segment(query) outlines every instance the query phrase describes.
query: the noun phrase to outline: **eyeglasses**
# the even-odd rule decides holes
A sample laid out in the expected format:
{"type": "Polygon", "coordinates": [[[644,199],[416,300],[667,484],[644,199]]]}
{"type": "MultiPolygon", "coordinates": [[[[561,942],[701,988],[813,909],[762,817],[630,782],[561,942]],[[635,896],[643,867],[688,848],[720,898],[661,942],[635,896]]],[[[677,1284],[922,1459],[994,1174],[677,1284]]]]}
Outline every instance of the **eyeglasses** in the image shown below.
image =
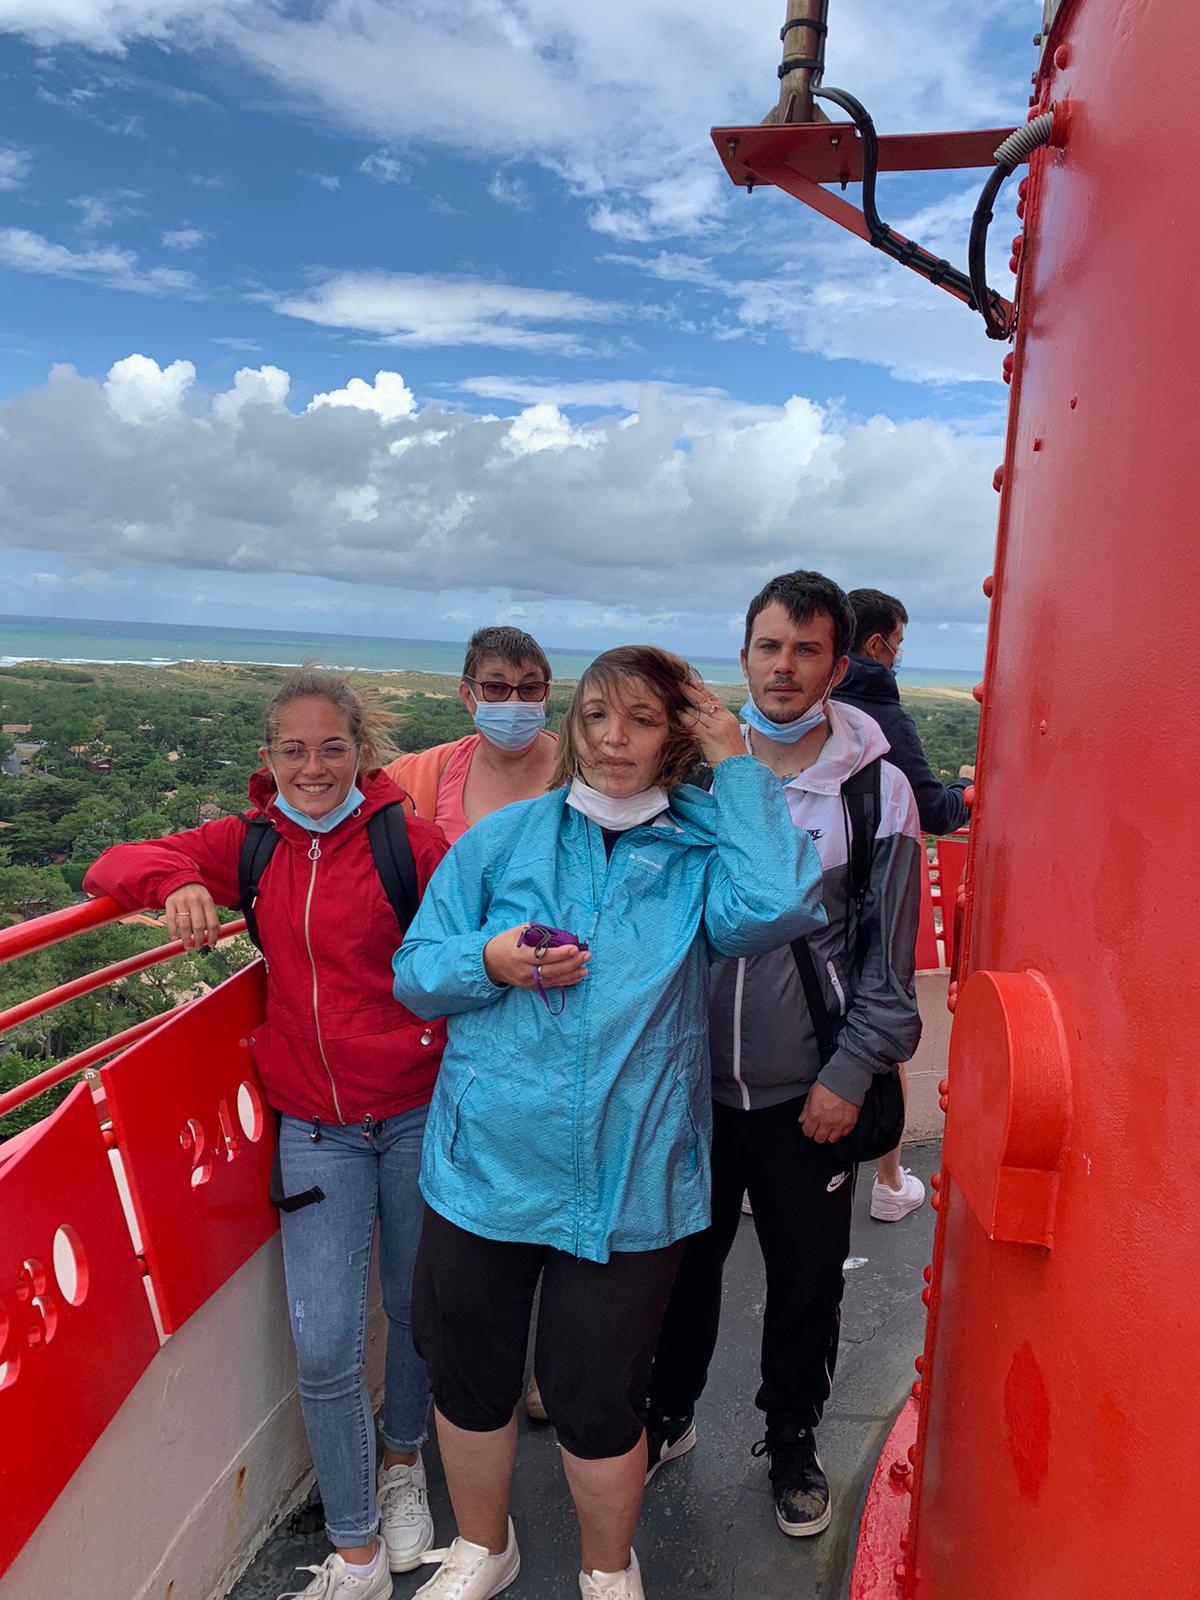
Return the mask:
{"type": "Polygon", "coordinates": [[[313,752],[305,745],[296,741],[290,741],[271,747],[271,754],[281,763],[290,766],[298,766],[304,763],[311,753],[315,753],[320,761],[335,766],[345,762],[359,750],[356,744],[343,740],[330,740],[323,743],[313,752]]]}
{"type": "Polygon", "coordinates": [[[474,686],[483,700],[493,703],[506,702],[515,692],[523,702],[542,702],[547,698],[550,687],[549,681],[541,680],[534,682],[530,681],[515,685],[496,680],[479,680],[465,675],[462,680],[474,686]]]}

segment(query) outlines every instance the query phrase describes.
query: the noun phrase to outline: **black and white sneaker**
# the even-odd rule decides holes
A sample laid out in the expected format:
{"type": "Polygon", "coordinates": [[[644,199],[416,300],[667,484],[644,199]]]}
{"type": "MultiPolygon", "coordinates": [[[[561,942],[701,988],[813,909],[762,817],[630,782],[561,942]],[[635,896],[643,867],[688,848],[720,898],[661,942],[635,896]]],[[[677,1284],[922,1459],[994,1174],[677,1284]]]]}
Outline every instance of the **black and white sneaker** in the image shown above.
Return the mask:
{"type": "Polygon", "coordinates": [[[647,1468],[645,1480],[647,1484],[661,1466],[688,1453],[696,1444],[696,1428],[693,1414],[673,1418],[651,1406],[647,1413],[646,1424],[647,1446],[647,1468]]]}
{"type": "Polygon", "coordinates": [[[767,1454],[777,1522],[782,1532],[791,1537],[804,1537],[819,1534],[827,1528],[831,1519],[829,1484],[816,1453],[815,1435],[811,1429],[802,1429],[792,1423],[776,1427],[768,1426],[766,1438],[753,1447],[752,1453],[757,1456],[767,1454]]]}

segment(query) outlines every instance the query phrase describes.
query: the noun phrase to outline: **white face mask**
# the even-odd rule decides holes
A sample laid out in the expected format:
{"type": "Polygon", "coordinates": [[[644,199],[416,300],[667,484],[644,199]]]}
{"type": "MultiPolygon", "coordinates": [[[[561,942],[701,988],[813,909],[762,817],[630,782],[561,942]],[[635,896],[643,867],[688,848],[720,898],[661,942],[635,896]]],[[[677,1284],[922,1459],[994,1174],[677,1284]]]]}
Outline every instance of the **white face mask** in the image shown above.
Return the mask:
{"type": "Polygon", "coordinates": [[[578,776],[572,782],[566,803],[608,831],[624,831],[652,820],[668,808],[668,796],[666,790],[658,785],[629,796],[613,797],[593,788],[578,776]]]}

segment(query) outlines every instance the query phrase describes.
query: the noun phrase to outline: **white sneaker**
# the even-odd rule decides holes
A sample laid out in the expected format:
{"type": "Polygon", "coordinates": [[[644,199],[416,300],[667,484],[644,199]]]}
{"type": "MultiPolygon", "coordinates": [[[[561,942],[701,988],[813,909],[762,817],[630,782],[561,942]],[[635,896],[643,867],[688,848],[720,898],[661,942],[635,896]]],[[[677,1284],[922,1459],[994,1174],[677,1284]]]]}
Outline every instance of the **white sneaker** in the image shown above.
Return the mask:
{"type": "Polygon", "coordinates": [[[925,1186],[917,1176],[907,1169],[901,1167],[902,1185],[900,1191],[882,1183],[877,1176],[873,1182],[870,1214],[873,1219],[885,1222],[896,1222],[921,1206],[925,1198],[925,1186]]]}
{"type": "Polygon", "coordinates": [[[753,1216],[753,1209],[748,1192],[744,1190],[741,1202],[741,1211],[743,1215],[753,1216]]]}
{"type": "Polygon", "coordinates": [[[377,1543],[376,1559],[370,1573],[361,1577],[348,1572],[344,1560],[335,1552],[320,1566],[305,1566],[296,1568],[315,1575],[303,1591],[292,1591],[280,1596],[278,1600],[391,1600],[393,1584],[384,1543],[381,1538],[377,1543]]]}
{"type": "Polygon", "coordinates": [[[380,1533],[386,1544],[389,1568],[392,1573],[411,1571],[421,1564],[422,1557],[434,1541],[434,1526],[427,1499],[426,1481],[422,1458],[419,1452],[413,1465],[398,1465],[380,1470],[377,1496],[380,1515],[380,1533]]]}
{"type": "Polygon", "coordinates": [[[578,1574],[582,1600],[645,1600],[638,1561],[635,1552],[631,1550],[630,1566],[623,1572],[617,1573],[591,1572],[578,1574]]]}
{"type": "Polygon", "coordinates": [[[440,1562],[438,1570],[413,1596],[413,1600],[423,1596],[428,1600],[490,1600],[512,1584],[520,1573],[520,1558],[511,1517],[508,1523],[508,1544],[502,1556],[492,1556],[486,1548],[457,1537],[448,1549],[425,1552],[420,1560],[426,1563],[440,1562]]]}

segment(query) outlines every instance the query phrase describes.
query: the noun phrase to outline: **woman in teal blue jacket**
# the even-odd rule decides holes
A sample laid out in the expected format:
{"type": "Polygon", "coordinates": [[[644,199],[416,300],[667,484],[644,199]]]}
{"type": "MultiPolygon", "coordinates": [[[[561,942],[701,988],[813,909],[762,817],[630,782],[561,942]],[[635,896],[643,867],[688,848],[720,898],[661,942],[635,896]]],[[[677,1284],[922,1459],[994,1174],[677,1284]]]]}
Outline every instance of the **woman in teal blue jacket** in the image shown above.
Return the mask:
{"type": "Polygon", "coordinates": [[[633,1541],[645,1468],[643,1418],[647,1371],[684,1238],[708,1226],[710,1117],[707,992],[710,964],[773,949],[821,925],[820,865],[809,836],[793,827],[779,781],[746,753],[737,722],[678,658],[651,647],[627,647],[599,657],[583,676],[562,726],[555,790],[485,817],[456,844],[433,878],[394,963],[396,997],[422,1017],[448,1016],[448,1043],[427,1126],[420,1186],[428,1206],[414,1289],[414,1335],[430,1369],[442,1454],[460,1533],[420,1596],[488,1600],[515,1579],[520,1563],[507,1505],[529,1314],[539,1272],[543,1280],[535,1365],[581,1523],[583,1596],[642,1600],[633,1541]],[[701,753],[715,769],[711,793],[682,783],[701,753]],[[525,932],[532,925],[566,933],[557,947],[525,932]]]}

